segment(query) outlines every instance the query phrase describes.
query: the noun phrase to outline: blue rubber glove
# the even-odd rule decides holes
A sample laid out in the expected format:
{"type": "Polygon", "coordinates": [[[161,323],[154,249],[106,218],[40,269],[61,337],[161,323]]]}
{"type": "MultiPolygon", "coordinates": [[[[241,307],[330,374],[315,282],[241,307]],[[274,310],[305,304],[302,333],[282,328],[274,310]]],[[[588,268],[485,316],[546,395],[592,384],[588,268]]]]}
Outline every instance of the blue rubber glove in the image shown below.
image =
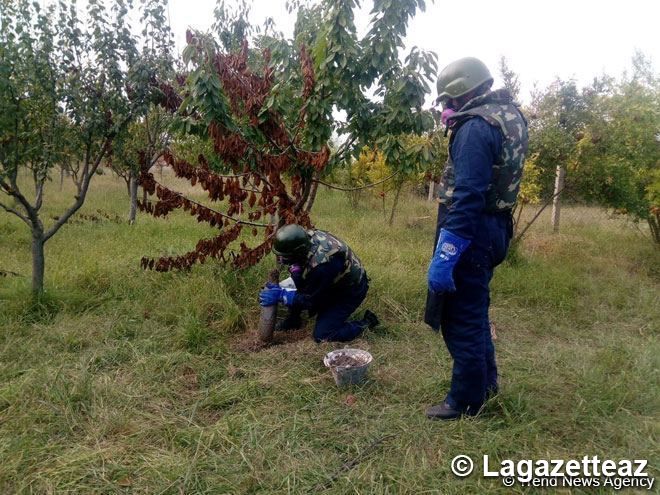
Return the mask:
{"type": "Polygon", "coordinates": [[[292,305],[295,297],[296,291],[295,289],[284,289],[278,286],[273,286],[273,284],[267,284],[267,288],[262,290],[259,295],[259,304],[264,307],[275,305],[280,302],[288,306],[292,305]]]}
{"type": "Polygon", "coordinates": [[[471,241],[462,238],[445,229],[441,229],[437,246],[428,271],[428,282],[430,290],[437,293],[448,292],[454,292],[456,289],[452,274],[453,270],[461,255],[467,248],[471,241]]]}
{"type": "Polygon", "coordinates": [[[272,306],[278,303],[281,297],[281,293],[283,292],[283,289],[273,284],[268,284],[266,288],[260,291],[259,296],[259,304],[263,307],[272,306]]]}

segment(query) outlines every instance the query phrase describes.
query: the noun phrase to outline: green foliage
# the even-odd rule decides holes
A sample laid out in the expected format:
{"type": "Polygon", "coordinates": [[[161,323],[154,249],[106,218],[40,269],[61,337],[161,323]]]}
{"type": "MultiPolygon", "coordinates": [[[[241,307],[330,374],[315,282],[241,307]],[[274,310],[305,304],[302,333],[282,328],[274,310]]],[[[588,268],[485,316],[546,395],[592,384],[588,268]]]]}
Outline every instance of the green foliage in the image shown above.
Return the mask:
{"type": "Polygon", "coordinates": [[[522,204],[529,204],[527,203],[537,204],[541,198],[541,172],[537,164],[538,155],[535,154],[526,159],[524,167],[524,171],[518,197],[518,202],[522,204]]]}
{"type": "Polygon", "coordinates": [[[0,208],[19,217],[32,231],[34,257],[33,288],[36,294],[43,290],[43,246],[83,204],[90,184],[102,160],[109,156],[114,138],[123,133],[131,122],[146,113],[153,92],[151,86],[163,56],[168,57],[172,39],[166,26],[164,0],[141,1],[140,11],[143,28],[141,37],[133,34],[128,23],[133,3],[127,0],[114,1],[109,9],[103,0],[88,0],[86,22],[81,21],[75,0],[52,2],[43,10],[37,2],[19,0],[0,3],[0,148],[0,191],[14,203],[8,204],[0,200],[0,208]],[[72,203],[51,225],[44,225],[39,213],[44,201],[44,186],[54,167],[71,170],[77,190],[72,203]],[[35,197],[23,193],[19,177],[24,171],[30,174],[35,197]]]}
{"type": "Polygon", "coordinates": [[[529,156],[535,156],[535,165],[540,169],[542,178],[541,187],[543,197],[548,197],[552,194],[554,183],[555,170],[558,165],[566,167],[575,153],[576,139],[584,129],[586,118],[585,113],[587,106],[574,81],[555,80],[544,92],[536,91],[533,95],[532,103],[526,114],[530,117],[529,121],[530,143],[529,156]]]}
{"type": "Polygon", "coordinates": [[[169,147],[174,155],[190,163],[197,163],[200,155],[202,155],[208,158],[211,169],[217,172],[227,172],[228,168],[226,164],[222,163],[213,152],[213,142],[206,136],[200,136],[193,134],[176,134],[169,147]]]}
{"type": "Polygon", "coordinates": [[[625,78],[604,94],[591,93],[590,116],[586,131],[578,143],[574,169],[575,181],[586,199],[628,214],[637,219],[647,219],[653,205],[653,179],[660,164],[660,147],[658,139],[660,116],[660,78],[654,76],[650,65],[639,59],[635,71],[630,78],[625,78]]]}
{"type": "Polygon", "coordinates": [[[392,177],[393,173],[386,163],[383,154],[370,148],[364,148],[361,152],[357,160],[353,161],[346,169],[339,169],[334,172],[332,177],[337,177],[342,184],[347,186],[346,193],[352,208],[356,209],[360,204],[362,199],[366,197],[381,199],[384,208],[386,194],[392,189],[393,185],[392,177]]]}
{"type": "MultiPolygon", "coordinates": [[[[288,127],[292,128],[303,111],[306,123],[301,133],[301,144],[312,149],[320,149],[329,143],[333,135],[339,135],[343,143],[331,157],[330,166],[349,163],[352,157],[356,158],[364,146],[378,145],[394,166],[398,167],[402,145],[393,136],[422,133],[434,127],[430,112],[421,110],[436,70],[435,55],[413,48],[402,62],[400,54],[409,21],[424,4],[422,0],[396,0],[375,3],[368,31],[364,38],[358,39],[353,15],[358,5],[354,0],[325,0],[317,3],[289,2],[290,12],[296,10],[297,20],[293,40],[286,40],[277,35],[262,33],[248,22],[249,9],[243,6],[231,12],[223,3],[216,10],[216,27],[222,45],[216,49],[208,39],[208,50],[221,49],[230,51],[240,45],[240,35],[252,40],[259,49],[269,48],[275,84],[270,98],[264,102],[263,110],[276,109],[288,120],[288,127]],[[314,87],[307,99],[300,90],[305,75],[301,72],[300,47],[305,46],[312,58],[314,87]],[[334,118],[339,113],[346,113],[345,121],[334,118]]],[[[215,85],[212,76],[206,76],[194,70],[190,82],[195,88],[194,95],[210,94],[215,85]]],[[[220,96],[203,111],[214,108],[217,113],[212,117],[228,123],[224,99],[220,96]]],[[[263,57],[257,52],[250,52],[250,62],[259,64],[263,57]]],[[[191,50],[184,51],[184,60],[194,62],[191,50]]],[[[249,134],[250,139],[260,138],[249,134]]]]}
{"type": "Polygon", "coordinates": [[[364,147],[358,158],[351,164],[348,170],[348,185],[352,186],[348,193],[352,205],[357,205],[362,194],[360,187],[368,187],[372,195],[381,198],[384,211],[386,198],[390,192],[394,193],[390,216],[390,222],[393,218],[398,204],[398,199],[402,189],[406,183],[417,183],[424,180],[431,174],[439,161],[438,156],[444,149],[444,143],[439,139],[437,134],[420,136],[412,135],[390,137],[396,143],[396,147],[392,146],[389,150],[397,150],[395,162],[387,160],[387,156],[377,148],[364,147]],[[369,186],[375,184],[374,188],[369,186]]]}
{"type": "MultiPolygon", "coordinates": [[[[350,165],[350,182],[356,186],[363,186],[382,181],[392,176],[392,171],[386,162],[382,153],[365,147],[360,154],[357,160],[350,165]]],[[[388,180],[375,187],[369,189],[372,195],[380,196],[391,190],[394,184],[388,180]]]]}
{"type": "MultiPolygon", "coordinates": [[[[368,33],[363,39],[358,39],[354,22],[354,12],[359,5],[353,0],[324,0],[313,6],[295,1],[290,8],[299,8],[294,39],[289,41],[268,29],[263,33],[249,24],[249,5],[243,1],[233,10],[221,1],[215,12],[214,33],[186,32],[187,45],[181,56],[188,72],[179,113],[180,130],[186,135],[211,137],[214,154],[229,166],[234,175],[243,174],[242,187],[237,176],[230,185],[230,204],[223,222],[237,221],[236,229],[217,235],[213,243],[198,244],[195,251],[180,257],[145,261],[145,265],[160,270],[186,266],[207,256],[223,258],[224,249],[234,240],[243,223],[232,217],[233,213],[245,210],[243,203],[249,201],[250,221],[276,214],[278,224],[297,222],[304,225],[311,225],[309,214],[314,196],[313,181],[336,165],[348,164],[366,144],[378,148],[399,178],[390,223],[405,178],[417,173],[422,163],[431,160],[432,150],[429,143],[411,143],[409,135],[420,135],[434,128],[433,116],[422,107],[436,68],[435,55],[413,48],[402,62],[400,52],[409,21],[425,3],[419,0],[396,0],[375,3],[368,33]],[[342,144],[335,150],[330,139],[338,135],[342,144]],[[246,195],[242,190],[251,181],[256,189],[246,195]]],[[[252,224],[266,229],[263,243],[253,248],[241,244],[241,257],[234,258],[234,263],[241,266],[257,263],[269,251],[271,238],[268,224],[252,224]]],[[[167,191],[169,202],[162,198],[150,211],[158,215],[186,205],[175,192],[167,191]]],[[[142,176],[142,186],[152,194],[159,191],[153,177],[142,176]]],[[[225,191],[215,192],[222,180],[212,180],[210,193],[213,198],[224,197],[225,191]]],[[[220,214],[207,209],[204,215],[215,227],[220,214]]],[[[194,169],[187,163],[181,170],[194,169]]]]}
{"type": "Polygon", "coordinates": [[[130,123],[122,133],[115,138],[113,145],[113,151],[111,159],[111,163],[113,170],[121,175],[126,171],[130,171],[137,175],[140,169],[149,169],[158,159],[169,145],[170,137],[169,129],[172,117],[162,108],[152,105],[143,117],[130,123]]]}
{"type": "Polygon", "coordinates": [[[594,80],[592,85],[579,91],[574,82],[556,81],[544,92],[536,92],[530,111],[530,155],[539,171],[540,195],[547,198],[552,190],[555,167],[561,165],[567,170],[567,187],[573,198],[599,205],[630,216],[634,220],[652,220],[657,204],[657,170],[660,165],[659,127],[660,117],[660,80],[649,61],[637,53],[633,61],[633,71],[619,80],[606,76],[594,80]]]}
{"type": "Polygon", "coordinates": [[[520,94],[520,87],[519,78],[517,74],[510,68],[506,59],[503,55],[499,62],[499,69],[500,75],[503,81],[503,85],[510,93],[513,97],[514,101],[518,99],[520,94]]]}
{"type": "Polygon", "coordinates": [[[649,174],[647,190],[647,198],[652,207],[660,208],[660,168],[656,168],[656,169],[649,171],[649,174]]]}
{"type": "MultiPolygon", "coordinates": [[[[0,133],[0,180],[9,181],[16,176],[20,167],[33,166],[35,174],[43,180],[51,166],[63,160],[68,153],[63,137],[71,125],[60,107],[62,91],[58,80],[65,81],[57,51],[62,41],[74,36],[65,24],[63,33],[58,39],[55,26],[55,9],[52,5],[44,12],[38,5],[24,2],[3,2],[0,6],[0,19],[2,23],[0,50],[0,133]]],[[[3,192],[7,193],[8,187],[3,185],[3,192]]]]}

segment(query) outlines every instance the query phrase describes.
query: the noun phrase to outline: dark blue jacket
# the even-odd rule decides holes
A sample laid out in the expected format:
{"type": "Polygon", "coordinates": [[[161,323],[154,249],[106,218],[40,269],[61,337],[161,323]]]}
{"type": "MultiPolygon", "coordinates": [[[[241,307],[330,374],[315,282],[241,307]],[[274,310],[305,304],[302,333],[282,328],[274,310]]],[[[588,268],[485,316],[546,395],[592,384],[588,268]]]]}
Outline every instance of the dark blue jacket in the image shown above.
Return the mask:
{"type": "Polygon", "coordinates": [[[451,206],[442,227],[467,240],[472,240],[482,221],[481,217],[484,213],[486,192],[491,182],[493,165],[502,152],[503,137],[499,129],[490,125],[480,117],[475,117],[466,121],[456,130],[449,150],[450,155],[455,167],[455,186],[451,206]]]}
{"type": "Polygon", "coordinates": [[[327,263],[323,263],[310,270],[306,277],[302,278],[301,274],[292,275],[297,291],[294,300],[293,306],[302,309],[316,311],[321,307],[328,303],[334,298],[335,294],[338,290],[344,292],[351,289],[351,287],[338,287],[334,282],[345,270],[344,257],[340,255],[336,255],[331,257],[327,263]]]}

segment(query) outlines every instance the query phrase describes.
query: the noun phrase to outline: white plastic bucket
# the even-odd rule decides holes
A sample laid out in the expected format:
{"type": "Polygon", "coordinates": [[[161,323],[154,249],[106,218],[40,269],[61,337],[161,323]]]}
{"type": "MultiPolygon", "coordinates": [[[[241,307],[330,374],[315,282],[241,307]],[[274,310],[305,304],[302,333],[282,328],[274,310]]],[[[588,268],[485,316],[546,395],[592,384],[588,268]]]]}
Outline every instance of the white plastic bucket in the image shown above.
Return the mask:
{"type": "Polygon", "coordinates": [[[338,386],[360,383],[364,378],[369,366],[373,359],[372,355],[368,352],[364,350],[347,348],[335,350],[330,352],[324,357],[323,361],[326,367],[330,368],[335,381],[338,386]]]}

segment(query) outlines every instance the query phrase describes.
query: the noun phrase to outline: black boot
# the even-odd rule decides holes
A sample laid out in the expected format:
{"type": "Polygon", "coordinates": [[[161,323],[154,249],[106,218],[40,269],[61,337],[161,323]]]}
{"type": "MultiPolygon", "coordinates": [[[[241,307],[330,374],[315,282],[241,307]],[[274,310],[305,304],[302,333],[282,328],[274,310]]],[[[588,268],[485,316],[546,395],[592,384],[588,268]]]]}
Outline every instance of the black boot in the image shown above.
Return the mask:
{"type": "Polygon", "coordinates": [[[275,326],[275,331],[287,331],[294,330],[298,329],[302,327],[302,317],[298,314],[290,314],[285,318],[277,322],[275,326]]]}
{"type": "Polygon", "coordinates": [[[463,415],[461,411],[454,409],[448,404],[446,402],[442,402],[441,404],[430,407],[426,410],[426,414],[427,418],[434,420],[438,419],[441,420],[450,420],[457,419],[463,415]]]}
{"type": "Polygon", "coordinates": [[[376,314],[375,314],[369,310],[366,310],[363,317],[362,321],[366,323],[368,327],[368,328],[372,329],[380,325],[380,322],[376,314]]]}

